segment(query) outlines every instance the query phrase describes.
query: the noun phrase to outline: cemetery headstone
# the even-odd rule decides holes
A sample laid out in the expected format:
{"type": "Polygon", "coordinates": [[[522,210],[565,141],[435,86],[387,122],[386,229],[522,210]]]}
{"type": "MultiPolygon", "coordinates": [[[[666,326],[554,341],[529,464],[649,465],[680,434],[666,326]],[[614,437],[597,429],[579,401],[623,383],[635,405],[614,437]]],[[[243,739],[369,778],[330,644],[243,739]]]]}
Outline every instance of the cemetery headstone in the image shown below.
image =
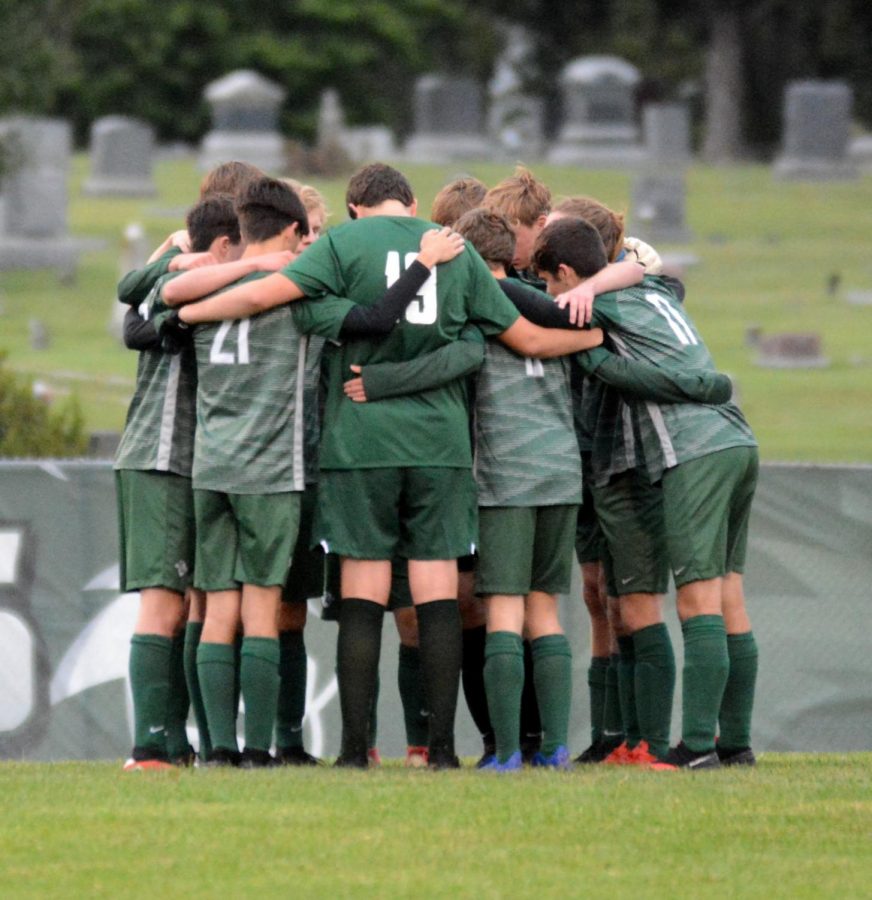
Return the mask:
{"type": "Polygon", "coordinates": [[[784,179],[805,180],[851,179],[857,176],[856,166],[848,156],[847,150],[851,118],[852,90],[846,82],[838,81],[805,80],[790,82],[785,90],[784,109],[784,136],[782,153],[774,164],[775,176],[784,179]]]}
{"type": "Polygon", "coordinates": [[[286,95],[285,89],[251,70],[237,70],[209,84],[204,95],[212,111],[213,130],[206,135],[201,144],[199,162],[200,170],[207,170],[220,163],[236,160],[247,162],[271,173],[282,173],[285,169],[284,139],[278,128],[280,107],[286,95]]]}
{"type": "Polygon", "coordinates": [[[645,148],[649,163],[666,168],[680,168],[685,166],[691,161],[690,115],[687,105],[683,103],[652,103],[645,106],[643,110],[643,129],[645,148]]]}
{"type": "Polygon", "coordinates": [[[152,159],[154,152],[154,131],[149,125],[133,118],[117,115],[100,118],[92,125],[90,142],[91,170],[90,176],[83,185],[83,192],[89,195],[152,196],[157,193],[152,177],[152,159]]]}
{"type": "Polygon", "coordinates": [[[641,144],[636,117],[636,90],[640,80],[639,71],[627,61],[611,56],[587,56],[575,59],[564,68],[560,79],[563,110],[563,122],[556,141],[548,153],[548,160],[553,163],[597,167],[625,167],[637,165],[644,161],[645,151],[641,144]]]}
{"type": "Polygon", "coordinates": [[[629,233],[655,246],[661,243],[687,243],[692,236],[686,222],[686,184],[684,171],[651,170],[638,174],[633,181],[631,195],[631,220],[629,233]]]}
{"type": "Polygon", "coordinates": [[[760,335],[757,345],[757,365],[770,368],[823,368],[829,366],[829,359],[822,355],[821,335],[817,333],[780,333],[769,335],[760,335]]]}
{"type": "Polygon", "coordinates": [[[416,82],[414,94],[414,132],[405,145],[403,155],[411,161],[439,163],[452,160],[483,159],[491,156],[491,145],[486,137],[481,86],[472,78],[433,74],[423,76],[416,82]]]}

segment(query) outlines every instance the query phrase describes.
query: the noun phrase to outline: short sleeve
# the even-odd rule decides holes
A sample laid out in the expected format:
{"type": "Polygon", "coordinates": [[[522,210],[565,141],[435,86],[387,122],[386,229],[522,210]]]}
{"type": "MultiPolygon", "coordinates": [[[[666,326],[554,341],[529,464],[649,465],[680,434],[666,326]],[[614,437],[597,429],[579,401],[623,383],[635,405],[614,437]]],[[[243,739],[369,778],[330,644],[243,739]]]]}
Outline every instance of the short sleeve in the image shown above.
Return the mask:
{"type": "Polygon", "coordinates": [[[347,293],[331,236],[329,233],[310,246],[295,260],[280,272],[296,284],[307,297],[318,297],[328,294],[343,296],[347,293]]]}
{"type": "Polygon", "coordinates": [[[470,260],[470,280],[468,318],[477,325],[485,336],[500,334],[509,328],[520,316],[519,312],[503,292],[498,282],[479,255],[470,249],[468,253],[470,260]]]}
{"type": "Polygon", "coordinates": [[[344,320],[350,311],[355,308],[355,304],[347,299],[330,295],[318,300],[308,300],[291,303],[291,309],[295,325],[302,334],[315,334],[331,340],[338,340],[344,320]]]}

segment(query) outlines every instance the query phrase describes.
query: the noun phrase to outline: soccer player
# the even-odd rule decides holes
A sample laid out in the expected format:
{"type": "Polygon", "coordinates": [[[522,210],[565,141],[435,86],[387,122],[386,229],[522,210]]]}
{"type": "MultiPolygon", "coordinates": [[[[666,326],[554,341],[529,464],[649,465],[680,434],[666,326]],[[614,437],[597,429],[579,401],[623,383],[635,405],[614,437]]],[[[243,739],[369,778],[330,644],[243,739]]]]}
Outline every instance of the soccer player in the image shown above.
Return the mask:
{"type": "MultiPolygon", "coordinates": [[[[343,556],[342,601],[338,654],[344,730],[342,764],[365,767],[368,720],[380,643],[381,621],[390,586],[390,560],[395,554],[408,557],[411,592],[418,610],[420,648],[430,713],[430,766],[457,766],[452,746],[460,654],[460,635],[456,604],[456,557],[468,552],[474,536],[474,503],[465,405],[460,387],[447,386],[420,398],[398,398],[376,405],[343,403],[342,383],[352,363],[409,358],[455,340],[469,319],[522,353],[546,357],[593,347],[601,338],[600,332],[546,332],[519,318],[477,255],[464,253],[427,282],[397,328],[383,342],[349,342],[332,358],[321,460],[321,537],[343,556]]],[[[372,303],[400,274],[408,254],[414,254],[423,231],[432,226],[415,218],[416,202],[406,179],[391,167],[373,163],[352,177],[346,197],[349,210],[359,220],[333,229],[283,272],[180,310],[181,319],[191,322],[250,313],[301,297],[345,293],[364,304],[372,303]]],[[[192,299],[224,286],[227,276],[216,267],[200,269],[195,279],[189,279],[177,299],[192,299]]]]}
{"type": "MultiPolygon", "coordinates": [[[[745,606],[741,574],[744,567],[750,509],[756,483],[758,463],[757,445],[749,426],[735,404],[633,404],[634,420],[646,473],[651,483],[662,482],[662,502],[669,562],[677,588],[677,603],[684,641],[682,741],[666,756],[666,765],[683,768],[716,768],[721,763],[752,764],[749,732],[757,661],[756,646],[745,606]],[[721,724],[721,754],[715,749],[719,719],[721,724]]],[[[606,326],[619,352],[667,368],[714,371],[711,357],[682,306],[660,280],[648,277],[640,287],[596,300],[593,322],[606,326]]],[[[546,227],[537,242],[533,261],[554,295],[598,272],[606,260],[601,239],[593,225],[577,220],[563,220],[546,227]]]]}
{"type": "Polygon", "coordinates": [[[482,181],[470,176],[462,176],[446,184],[437,194],[431,206],[430,217],[432,221],[444,226],[452,227],[464,213],[481,205],[487,193],[487,187],[482,181]]]}
{"type": "MultiPolygon", "coordinates": [[[[185,727],[189,700],[180,663],[179,633],[184,624],[184,595],[189,590],[194,562],[194,525],[191,474],[195,410],[196,372],[191,351],[176,355],[163,354],[151,328],[151,343],[140,353],[135,390],[115,462],[121,545],[121,586],[124,591],[140,590],[140,608],[131,643],[129,667],[134,706],[135,745],[126,769],[159,768],[189,751],[185,727]]],[[[214,196],[195,205],[187,215],[187,229],[195,253],[209,252],[218,260],[235,259],[242,251],[239,227],[230,197],[214,196]]],[[[160,312],[159,291],[162,282],[175,276],[167,273],[158,280],[144,303],[147,317],[160,312]]],[[[208,746],[208,734],[201,730],[201,744],[208,746]]],[[[136,326],[141,343],[143,328],[136,326]]]]}

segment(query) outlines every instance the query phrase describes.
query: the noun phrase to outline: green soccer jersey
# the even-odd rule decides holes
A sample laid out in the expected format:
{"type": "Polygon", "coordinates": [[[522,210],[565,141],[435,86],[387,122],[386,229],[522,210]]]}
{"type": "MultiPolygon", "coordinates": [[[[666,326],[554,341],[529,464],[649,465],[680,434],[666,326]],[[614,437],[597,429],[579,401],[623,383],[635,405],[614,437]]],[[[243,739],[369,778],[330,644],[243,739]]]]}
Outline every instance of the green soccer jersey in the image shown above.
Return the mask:
{"type": "Polygon", "coordinates": [[[581,503],[581,459],[574,428],[569,378],[569,360],[565,358],[543,360],[524,358],[492,340],[487,343],[485,360],[477,380],[474,415],[475,427],[475,472],[480,507],[534,507],[581,503]]]}
{"type": "MultiPolygon", "coordinates": [[[[193,349],[189,347],[178,354],[171,355],[158,350],[144,350],[139,356],[135,391],[130,405],[124,430],[115,458],[115,468],[148,471],[164,471],[187,477],[191,476],[193,456],[197,378],[193,349]]],[[[146,318],[167,309],[159,299],[161,286],[177,273],[172,273],[159,279],[140,310],[146,318]]]]}
{"type": "Polygon", "coordinates": [[[119,301],[131,306],[137,306],[144,302],[157,281],[169,272],[169,265],[173,258],[181,254],[182,250],[173,246],[156,260],[140,269],[132,271],[124,276],[118,284],[117,293],[119,301]]]}
{"type": "MultiPolygon", "coordinates": [[[[716,371],[709,352],[684,309],[660,278],[648,275],[639,286],[598,297],[594,307],[593,324],[605,330],[618,353],[628,358],[639,359],[675,372],[716,371]]],[[[716,405],[697,403],[659,403],[648,401],[633,401],[628,405],[631,409],[638,464],[646,470],[652,482],[659,480],[664,470],[686,461],[734,446],[757,446],[752,432],[738,407],[732,402],[716,405]]]]}
{"type": "MultiPolygon", "coordinates": [[[[194,335],[198,374],[197,421],[193,471],[193,488],[240,494],[265,494],[304,490],[305,483],[304,447],[305,431],[303,410],[306,379],[306,338],[302,337],[294,324],[290,305],[283,305],[245,319],[224,321],[197,326],[194,335]]],[[[263,277],[266,273],[258,272],[235,284],[263,277]]]]}
{"type": "MultiPolygon", "coordinates": [[[[401,322],[385,338],[349,340],[329,355],[327,396],[320,461],[322,469],[342,469],[433,466],[466,468],[471,465],[465,392],[461,383],[454,382],[414,395],[389,398],[373,404],[357,404],[345,397],[341,383],[352,376],[350,365],[410,360],[458,339],[466,322],[475,322],[487,336],[503,332],[519,317],[478,255],[467,244],[467,250],[451,262],[435,267],[414,301],[410,303],[401,322]]],[[[421,235],[435,225],[408,216],[373,216],[336,226],[283,271],[311,298],[333,295],[350,298],[363,305],[374,305],[418,254],[421,235]]]]}

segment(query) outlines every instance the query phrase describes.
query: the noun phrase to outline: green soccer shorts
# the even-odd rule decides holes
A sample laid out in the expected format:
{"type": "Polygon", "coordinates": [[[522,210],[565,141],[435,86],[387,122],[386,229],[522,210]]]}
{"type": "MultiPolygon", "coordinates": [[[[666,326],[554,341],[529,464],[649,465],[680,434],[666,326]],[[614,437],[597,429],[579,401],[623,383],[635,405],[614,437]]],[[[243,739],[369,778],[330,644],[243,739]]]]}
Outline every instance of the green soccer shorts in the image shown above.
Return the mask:
{"type": "Polygon", "coordinates": [[[669,581],[669,563],[665,531],[662,491],[658,485],[651,485],[644,474],[634,469],[612,477],[606,485],[592,487],[596,512],[608,549],[609,561],[605,569],[608,594],[615,597],[633,593],[661,594],[667,592],[669,581]]]}
{"type": "Polygon", "coordinates": [[[301,492],[287,492],[271,494],[235,494],[196,489],[193,493],[197,527],[197,561],[195,577],[195,586],[206,591],[236,590],[243,584],[262,586],[283,586],[286,582],[299,527],[301,492]]]}
{"type": "Polygon", "coordinates": [[[538,507],[483,507],[479,509],[479,524],[480,536],[478,564],[476,570],[476,593],[483,595],[501,594],[510,595],[525,595],[532,591],[554,594],[569,593],[573,566],[573,551],[578,513],[577,504],[538,507]]]}
{"type": "Polygon", "coordinates": [[[119,521],[120,563],[120,585],[124,592],[154,587],[164,588],[183,594],[191,582],[194,569],[195,545],[195,520],[191,479],[168,472],[128,470],[116,470],[115,475],[119,521]]]}
{"type": "Polygon", "coordinates": [[[476,487],[470,469],[437,467],[409,467],[323,471],[319,483],[319,503],[316,518],[316,535],[328,552],[357,559],[384,560],[397,558],[423,560],[453,559],[470,553],[476,541],[477,527],[476,487]]]}
{"type": "Polygon", "coordinates": [[[579,564],[601,561],[603,557],[605,541],[600,523],[595,510],[592,493],[588,487],[584,484],[582,498],[582,503],[578,508],[575,542],[576,557],[579,564]]]}
{"type": "Polygon", "coordinates": [[[669,557],[676,586],[723,576],[731,572],[743,573],[746,557],[750,512],[758,477],[759,461],[757,447],[738,446],[719,451],[685,462],[666,470],[662,479],[664,510],[669,557]]]}
{"type": "Polygon", "coordinates": [[[311,598],[322,597],[325,589],[325,555],[320,545],[312,546],[313,524],[317,499],[317,485],[308,485],[301,495],[300,517],[298,534],[291,561],[291,565],[283,591],[282,600],[289,603],[305,603],[311,598]]]}

